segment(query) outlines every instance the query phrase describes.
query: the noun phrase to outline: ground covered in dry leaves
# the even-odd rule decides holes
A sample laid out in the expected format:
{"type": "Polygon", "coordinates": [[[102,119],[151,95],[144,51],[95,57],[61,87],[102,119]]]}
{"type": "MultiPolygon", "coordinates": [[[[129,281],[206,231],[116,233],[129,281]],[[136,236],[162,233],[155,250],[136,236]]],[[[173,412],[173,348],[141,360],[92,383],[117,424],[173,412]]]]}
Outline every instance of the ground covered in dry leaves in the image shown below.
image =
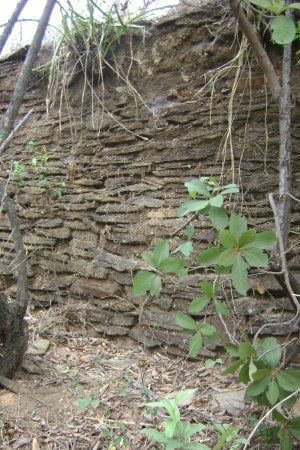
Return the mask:
{"type": "MultiPolygon", "coordinates": [[[[161,414],[146,407],[145,402],[154,401],[166,396],[174,397],[180,390],[198,387],[193,402],[181,409],[183,420],[207,425],[206,429],[197,436],[198,441],[210,446],[215,444],[217,434],[213,422],[241,425],[240,434],[247,436],[260,413],[243,401],[243,389],[233,378],[221,376],[222,367],[206,368],[203,362],[193,362],[169,356],[161,349],[150,352],[131,340],[122,338],[117,340],[89,337],[88,331],[82,327],[75,327],[67,321],[61,309],[54,307],[50,310],[34,312],[30,318],[31,348],[43,338],[50,341],[49,349],[42,355],[27,355],[23,369],[17,375],[15,381],[23,393],[16,394],[6,390],[0,390],[0,449],[85,449],[89,450],[106,449],[157,449],[161,447],[146,439],[141,430],[145,427],[160,427],[163,419],[161,414]]],[[[263,448],[259,442],[254,440],[248,448],[263,448]]],[[[44,353],[37,349],[36,353],[44,353]]]]}

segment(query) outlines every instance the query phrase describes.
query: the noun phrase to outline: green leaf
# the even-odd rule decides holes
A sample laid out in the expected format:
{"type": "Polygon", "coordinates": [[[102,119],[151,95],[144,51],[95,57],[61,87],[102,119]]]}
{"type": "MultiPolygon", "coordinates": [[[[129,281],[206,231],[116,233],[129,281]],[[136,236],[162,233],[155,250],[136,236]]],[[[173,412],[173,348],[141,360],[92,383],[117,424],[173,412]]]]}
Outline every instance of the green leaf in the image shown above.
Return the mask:
{"type": "Polygon", "coordinates": [[[225,303],[218,300],[214,300],[215,310],[216,308],[217,313],[224,317],[228,316],[229,312],[229,310],[226,304],[225,303]]]}
{"type": "Polygon", "coordinates": [[[214,197],[209,200],[209,204],[213,207],[221,208],[223,204],[223,197],[222,195],[218,195],[214,197]]]}
{"type": "Polygon", "coordinates": [[[296,439],[300,440],[300,416],[293,418],[288,421],[288,428],[293,435],[296,439]]]}
{"type": "Polygon", "coordinates": [[[192,253],[193,249],[193,245],[192,242],[187,242],[178,246],[174,251],[174,253],[178,252],[179,251],[184,255],[188,257],[192,253]]]}
{"type": "Polygon", "coordinates": [[[225,275],[230,274],[231,270],[231,268],[229,267],[220,266],[216,265],[215,267],[215,271],[216,275],[225,275]]]}
{"type": "Polygon", "coordinates": [[[165,427],[165,433],[167,438],[172,438],[174,434],[177,423],[177,421],[173,420],[169,420],[164,423],[165,427]]]}
{"type": "Polygon", "coordinates": [[[185,404],[186,404],[190,403],[198,389],[196,388],[192,388],[194,389],[188,389],[181,391],[177,394],[175,398],[175,402],[178,406],[182,406],[185,404]]]}
{"type": "Polygon", "coordinates": [[[248,273],[246,264],[243,260],[240,255],[238,255],[233,264],[231,272],[232,280],[233,287],[235,288],[237,292],[245,296],[249,288],[248,279],[248,273]]]}
{"type": "Polygon", "coordinates": [[[77,406],[81,409],[85,409],[89,407],[90,406],[93,399],[92,396],[86,396],[88,397],[79,398],[77,401],[77,406]]]}
{"type": "Polygon", "coordinates": [[[188,268],[183,268],[185,269],[182,269],[176,273],[176,274],[179,279],[179,280],[183,280],[188,274],[188,268]]]}
{"type": "Polygon", "coordinates": [[[185,450],[212,450],[204,444],[198,443],[191,443],[186,445],[182,448],[185,450]]]}
{"type": "Polygon", "coordinates": [[[148,438],[157,442],[164,443],[166,443],[167,438],[165,434],[162,432],[160,432],[153,428],[148,428],[146,429],[142,429],[141,432],[148,437],[148,438]]]}
{"type": "Polygon", "coordinates": [[[205,429],[206,427],[205,425],[201,424],[195,424],[197,425],[192,425],[190,429],[187,434],[187,437],[191,437],[197,433],[205,429]]]}
{"type": "Polygon", "coordinates": [[[223,249],[219,247],[212,247],[208,249],[203,251],[198,255],[197,260],[200,265],[204,267],[210,266],[216,264],[216,262],[223,249]]]}
{"type": "Polygon", "coordinates": [[[278,401],[279,395],[279,390],[278,385],[275,379],[273,379],[269,385],[267,390],[266,392],[266,396],[268,400],[272,406],[278,401]]]}
{"type": "Polygon", "coordinates": [[[215,366],[216,362],[212,359],[206,359],[204,364],[206,368],[213,368],[215,366]]]}
{"type": "Polygon", "coordinates": [[[272,415],[273,419],[285,425],[290,421],[282,414],[277,410],[275,410],[277,409],[273,410],[272,415]]]}
{"type": "Polygon", "coordinates": [[[235,238],[231,233],[229,230],[224,230],[219,233],[219,239],[220,243],[223,247],[228,249],[231,248],[236,247],[236,242],[235,238]]]}
{"type": "Polygon", "coordinates": [[[276,338],[272,337],[266,337],[261,343],[261,345],[258,352],[258,356],[269,366],[267,367],[275,368],[278,366],[281,359],[281,353],[282,355],[280,344],[278,340],[276,338]]]}
{"type": "Polygon", "coordinates": [[[252,377],[254,381],[258,381],[266,378],[270,376],[270,369],[259,369],[261,370],[257,370],[252,376],[252,377]]]}
{"type": "MultiPolygon", "coordinates": [[[[220,192],[222,196],[230,194],[239,193],[239,189],[238,186],[234,185],[231,186],[233,187],[227,187],[225,186],[223,190],[220,192]]],[[[231,185],[226,185],[229,186],[231,185]]]]}
{"type": "Polygon", "coordinates": [[[276,379],[280,387],[286,391],[291,392],[296,391],[300,386],[300,378],[294,375],[290,370],[286,369],[286,370],[280,372],[276,375],[276,379]]]}
{"type": "Polygon", "coordinates": [[[271,19],[270,24],[272,32],[272,39],[278,44],[282,45],[286,45],[290,43],[295,39],[296,33],[296,27],[294,22],[292,18],[284,15],[280,15],[271,19]]]}
{"type": "Polygon", "coordinates": [[[96,399],[93,399],[91,402],[91,406],[93,406],[93,408],[97,409],[99,407],[100,403],[100,401],[96,399]]]}
{"type": "Polygon", "coordinates": [[[241,368],[238,377],[239,380],[246,384],[250,381],[249,370],[249,363],[245,363],[241,368]]]}
{"type": "Polygon", "coordinates": [[[200,312],[209,304],[211,300],[210,298],[202,297],[203,298],[198,298],[193,300],[190,304],[188,308],[189,313],[194,314],[196,314],[200,312]]]}
{"type": "Polygon", "coordinates": [[[156,263],[153,257],[153,254],[149,252],[144,252],[142,253],[142,257],[144,261],[144,262],[155,268],[157,268],[156,265],[156,263]]]}
{"type": "Polygon", "coordinates": [[[211,189],[202,181],[200,180],[194,179],[189,182],[187,182],[184,184],[188,190],[190,196],[194,199],[196,196],[196,193],[205,197],[210,197],[210,193],[211,189]]]}
{"type": "Polygon", "coordinates": [[[250,342],[242,342],[239,346],[239,356],[241,360],[245,360],[246,358],[250,356],[255,355],[256,352],[252,345],[251,346],[250,342]]]}
{"type": "Polygon", "coordinates": [[[295,9],[299,10],[300,8],[300,3],[293,3],[285,6],[287,7],[285,8],[290,9],[295,9]]]}
{"type": "Polygon", "coordinates": [[[160,277],[156,274],[152,272],[144,271],[140,271],[135,274],[133,281],[132,294],[134,297],[146,295],[149,290],[151,293],[151,295],[155,295],[158,298],[162,287],[160,277]]]}
{"type": "Polygon", "coordinates": [[[266,268],[268,265],[268,256],[261,250],[254,247],[243,247],[242,250],[242,254],[248,263],[251,267],[262,267],[266,268]]]}
{"type": "Polygon", "coordinates": [[[186,227],[185,234],[188,240],[191,241],[193,236],[194,236],[195,230],[195,229],[194,225],[190,224],[186,227]]]}
{"type": "Polygon", "coordinates": [[[228,223],[228,217],[224,208],[220,207],[215,207],[211,206],[209,210],[209,217],[211,221],[213,226],[219,231],[225,229],[228,223]]]}
{"type": "Polygon", "coordinates": [[[207,207],[209,203],[208,202],[207,200],[191,200],[191,201],[184,203],[178,208],[177,212],[177,216],[180,217],[181,217],[191,212],[201,211],[202,210],[207,207]]]}
{"type": "Polygon", "coordinates": [[[238,359],[228,366],[222,373],[222,375],[226,375],[234,373],[243,363],[243,361],[239,359],[238,359]]]}
{"type": "Polygon", "coordinates": [[[278,432],[278,437],[280,438],[281,444],[281,450],[292,450],[293,446],[293,443],[291,438],[288,433],[285,429],[280,429],[278,432]]]}
{"type": "Polygon", "coordinates": [[[277,240],[276,234],[275,231],[271,230],[272,231],[264,231],[256,234],[254,242],[255,247],[264,250],[272,250],[276,244],[277,240]]]}
{"type": "Polygon", "coordinates": [[[159,275],[155,275],[150,286],[150,295],[152,296],[156,296],[154,297],[159,298],[161,290],[162,290],[162,284],[161,279],[159,275]]]}
{"type": "Polygon", "coordinates": [[[239,348],[238,346],[231,343],[226,343],[224,346],[225,349],[230,356],[237,357],[239,356],[239,348]]]}
{"type": "Polygon", "coordinates": [[[207,323],[203,323],[205,324],[202,324],[200,329],[201,333],[205,336],[211,336],[215,334],[216,334],[216,328],[212,325],[207,323]]]}
{"type": "Polygon", "coordinates": [[[217,259],[217,264],[220,266],[229,267],[233,265],[235,261],[239,256],[235,248],[228,248],[221,253],[217,259]]]}
{"type": "Polygon", "coordinates": [[[153,258],[157,267],[160,263],[162,260],[166,259],[169,255],[169,245],[167,241],[165,240],[161,240],[155,245],[153,253],[153,258]]]}
{"type": "MultiPolygon", "coordinates": [[[[272,2],[269,0],[250,0],[251,3],[255,5],[261,7],[259,8],[265,9],[269,11],[276,12],[272,10],[272,2]]],[[[281,11],[280,9],[279,14],[281,11]]],[[[276,4],[276,2],[273,3],[276,4]]],[[[280,1],[279,3],[281,3],[280,1]]]]}
{"type": "Polygon", "coordinates": [[[176,321],[177,325],[178,325],[184,329],[189,330],[197,330],[198,328],[198,326],[195,320],[191,317],[181,312],[178,312],[176,315],[176,321]]]}
{"type": "Polygon", "coordinates": [[[194,336],[190,339],[189,344],[189,356],[194,357],[198,356],[203,344],[202,337],[200,331],[194,334],[194,336]]]}
{"type": "Polygon", "coordinates": [[[247,230],[246,232],[242,234],[240,238],[238,240],[238,245],[236,245],[240,248],[245,246],[254,242],[256,234],[256,231],[254,230],[247,230]]]}
{"type": "Polygon", "coordinates": [[[251,381],[253,381],[253,377],[254,375],[257,371],[257,362],[254,363],[252,358],[251,357],[249,364],[249,376],[251,381]]]}
{"type": "Polygon", "coordinates": [[[160,262],[158,269],[162,271],[164,273],[172,273],[176,274],[180,271],[185,268],[185,260],[181,259],[177,259],[170,257],[168,257],[160,262]]]}
{"type": "Polygon", "coordinates": [[[213,298],[215,294],[214,289],[213,283],[212,283],[208,281],[203,281],[201,284],[201,288],[205,295],[209,298],[213,298]]]}
{"type": "Polygon", "coordinates": [[[232,213],[230,218],[229,229],[231,233],[235,238],[236,242],[238,242],[238,240],[242,235],[244,233],[247,231],[247,221],[245,217],[239,214],[233,213],[232,213]]]}
{"type": "Polygon", "coordinates": [[[264,392],[267,388],[270,382],[270,377],[268,377],[261,380],[254,381],[251,383],[249,385],[246,390],[246,395],[248,395],[250,397],[256,397],[260,394],[264,392]]]}

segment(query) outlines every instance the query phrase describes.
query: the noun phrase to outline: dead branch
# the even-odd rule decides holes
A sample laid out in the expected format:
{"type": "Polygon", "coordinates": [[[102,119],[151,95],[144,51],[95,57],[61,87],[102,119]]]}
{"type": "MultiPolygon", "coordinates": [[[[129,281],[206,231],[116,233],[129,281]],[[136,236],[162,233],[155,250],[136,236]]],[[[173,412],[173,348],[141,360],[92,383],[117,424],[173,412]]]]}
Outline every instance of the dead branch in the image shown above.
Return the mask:
{"type": "Polygon", "coordinates": [[[33,108],[26,113],[26,114],[19,122],[16,126],[11,132],[8,136],[2,143],[0,146],[0,155],[4,150],[5,148],[15,135],[29,118],[31,115],[33,111],[33,108]]]}
{"type": "Polygon", "coordinates": [[[0,55],[9,37],[14,26],[18,19],[18,18],[26,4],[28,0],[20,0],[7,23],[6,24],[2,33],[0,37],[0,55]]]}
{"type": "MultiPolygon", "coordinates": [[[[279,193],[278,212],[281,234],[285,248],[290,228],[290,197],[285,194],[291,191],[291,161],[292,149],[291,126],[291,76],[292,54],[292,44],[284,45],[282,63],[282,92],[279,101],[279,121],[280,137],[279,160],[279,193]]],[[[285,14],[292,16],[291,10],[285,14]]]]}
{"type": "Polygon", "coordinates": [[[40,19],[39,23],[28,52],[19,77],[15,87],[8,107],[5,113],[0,126],[1,139],[0,144],[5,140],[13,128],[15,120],[27,89],[30,77],[46,30],[53,8],[57,0],[47,0],[47,2],[40,19]]]}
{"type": "Polygon", "coordinates": [[[275,69],[267,53],[264,49],[261,42],[244,12],[240,5],[238,0],[229,0],[229,4],[231,9],[234,16],[238,22],[241,30],[247,38],[252,50],[258,61],[258,62],[266,77],[268,85],[272,94],[275,99],[279,99],[281,95],[281,87],[279,79],[275,71],[275,69]]]}

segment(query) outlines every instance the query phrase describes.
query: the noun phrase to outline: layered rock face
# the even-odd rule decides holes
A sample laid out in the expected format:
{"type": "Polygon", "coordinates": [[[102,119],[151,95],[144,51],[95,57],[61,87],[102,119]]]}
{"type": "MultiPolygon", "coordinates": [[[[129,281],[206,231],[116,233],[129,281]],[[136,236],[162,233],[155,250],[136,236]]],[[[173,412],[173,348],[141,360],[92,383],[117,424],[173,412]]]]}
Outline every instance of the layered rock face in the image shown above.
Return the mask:
{"type": "MultiPolygon", "coordinates": [[[[230,182],[234,176],[242,190],[238,207],[249,216],[249,223],[261,230],[273,228],[272,213],[267,200],[267,192],[277,192],[278,176],[278,108],[267,91],[263,77],[250,52],[234,40],[235,26],[222,4],[215,3],[162,20],[155,25],[146,24],[146,39],[136,36],[124,40],[116,54],[119,76],[109,67],[104,68],[104,81],[99,83],[92,76],[88,82],[83,75],[77,76],[67,90],[56,86],[56,103],[46,112],[47,78],[39,70],[34,74],[20,113],[20,117],[33,107],[33,114],[7,148],[1,169],[1,181],[16,198],[28,257],[28,271],[31,299],[34,304],[47,306],[57,302],[68,304],[73,313],[72,320],[80,317],[93,332],[109,335],[128,335],[148,346],[162,345],[168,352],[179,353],[185,350],[186,342],[175,322],[176,311],[187,311],[189,301],[199,296],[199,283],[208,276],[198,270],[184,280],[167,282],[160,299],[133,298],[130,293],[133,273],[141,266],[140,253],[150,248],[161,238],[168,238],[172,249],[182,242],[182,230],[176,233],[188,219],[176,217],[176,208],[188,197],[183,182],[204,175],[222,175],[230,182]],[[219,78],[206,85],[216,74],[219,78]],[[235,58],[240,49],[240,58],[235,58]]],[[[248,298],[236,298],[233,303],[237,317],[236,323],[228,321],[228,328],[253,333],[264,322],[283,321],[293,316],[293,312],[280,287],[271,275],[250,278],[253,289],[248,298]]],[[[15,275],[12,245],[6,215],[2,214],[0,225],[2,282],[8,295],[15,296],[15,275]]],[[[15,57],[0,61],[0,96],[2,113],[7,104],[22,62],[15,57]]],[[[293,174],[294,195],[299,197],[299,165],[300,109],[296,98],[293,107],[293,137],[294,141],[293,174]]],[[[291,246],[288,254],[290,267],[298,273],[300,265],[297,240],[299,229],[299,213],[294,204],[292,222],[291,246]]],[[[201,217],[193,222],[196,229],[195,244],[198,251],[207,247],[216,237],[206,219],[201,217]]],[[[218,326],[223,334],[224,327],[211,310],[208,320],[218,326]]],[[[292,73],[296,96],[299,83],[299,68],[292,73]]],[[[280,51],[270,55],[280,65],[280,51]]],[[[274,334],[284,334],[287,330],[278,326],[274,334]]]]}

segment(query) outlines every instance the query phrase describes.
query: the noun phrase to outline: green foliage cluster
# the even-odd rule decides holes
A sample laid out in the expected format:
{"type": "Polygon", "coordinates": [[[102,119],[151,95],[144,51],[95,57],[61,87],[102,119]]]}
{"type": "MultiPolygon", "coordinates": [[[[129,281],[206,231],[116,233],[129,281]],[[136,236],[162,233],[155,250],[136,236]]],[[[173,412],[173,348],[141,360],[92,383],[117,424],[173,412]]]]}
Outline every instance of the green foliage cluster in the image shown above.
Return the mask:
{"type": "MultiPolygon", "coordinates": [[[[181,420],[180,405],[190,401],[197,389],[188,389],[178,393],[174,399],[165,398],[157,402],[146,403],[146,406],[153,408],[162,408],[167,413],[168,419],[163,422],[163,431],[159,431],[154,428],[143,429],[143,433],[149,438],[164,445],[165,450],[171,450],[175,449],[184,450],[211,450],[208,446],[204,444],[196,442],[191,442],[191,438],[200,432],[206,429],[206,426],[202,424],[191,425],[188,421],[181,420]]],[[[218,433],[217,442],[212,450],[219,450],[226,447],[232,450],[239,448],[241,444],[246,444],[246,439],[237,437],[239,427],[215,423],[214,426],[218,433]]]]}
{"type": "MultiPolygon", "coordinates": [[[[224,375],[228,375],[239,370],[238,379],[247,385],[246,394],[249,399],[265,406],[272,407],[287,398],[290,394],[300,389],[300,371],[286,368],[281,368],[282,352],[280,343],[275,337],[268,337],[262,340],[257,338],[253,343],[247,342],[243,342],[238,345],[226,344],[225,348],[230,355],[237,359],[224,371],[224,375]]],[[[275,442],[277,438],[280,440],[282,450],[288,450],[292,449],[293,438],[300,440],[300,417],[288,419],[276,409],[273,410],[273,418],[279,424],[270,428],[265,428],[263,435],[267,442],[275,442]]],[[[294,397],[284,402],[285,408],[290,408],[294,402],[294,397]]]]}
{"type": "Polygon", "coordinates": [[[34,141],[29,141],[27,144],[27,149],[30,155],[30,158],[28,162],[16,161],[13,162],[12,179],[16,186],[23,189],[26,185],[26,181],[25,178],[34,181],[40,189],[50,191],[54,197],[59,198],[62,196],[62,192],[65,187],[65,181],[61,180],[58,182],[50,182],[48,174],[49,173],[48,162],[49,156],[45,145],[39,146],[34,141]]]}
{"type": "Polygon", "coordinates": [[[271,31],[271,35],[274,42],[280,45],[285,45],[290,43],[299,38],[299,20],[296,24],[292,17],[285,15],[286,10],[300,10],[300,3],[290,3],[284,0],[246,0],[251,4],[257,6],[261,9],[261,13],[271,13],[272,15],[269,24],[271,31]]]}
{"type": "MultiPolygon", "coordinates": [[[[269,262],[268,253],[276,244],[276,234],[273,230],[260,232],[248,227],[247,218],[233,211],[229,217],[224,206],[224,201],[227,195],[237,194],[239,190],[235,183],[221,187],[213,177],[200,177],[185,184],[191,199],[179,207],[177,214],[180,218],[189,213],[199,214],[208,216],[217,233],[217,245],[202,251],[196,258],[200,267],[209,268],[211,273],[215,273],[215,280],[201,282],[201,295],[189,303],[188,314],[179,311],[176,316],[176,322],[186,334],[190,335],[189,346],[189,356],[196,358],[205,342],[217,342],[219,338],[217,329],[205,320],[196,320],[195,316],[204,315],[207,307],[214,308],[217,314],[225,317],[231,312],[222,295],[225,285],[230,281],[237,295],[246,295],[249,288],[249,273],[252,268],[267,268],[269,262]]],[[[242,342],[238,345],[226,344],[225,348],[231,357],[237,358],[223,373],[227,375],[239,370],[238,379],[247,385],[246,394],[249,399],[270,408],[274,407],[273,418],[279,424],[270,428],[265,428],[263,435],[270,443],[279,438],[282,450],[291,450],[293,438],[299,439],[299,428],[300,418],[287,417],[275,407],[278,402],[283,403],[286,409],[291,407],[293,402],[293,393],[298,392],[300,385],[300,371],[282,368],[283,355],[280,342],[271,336],[262,340],[256,338],[254,342],[242,342]],[[292,397],[289,401],[284,401],[288,397],[292,397]]],[[[171,276],[177,276],[180,280],[188,274],[188,264],[186,259],[170,257],[170,249],[166,240],[160,240],[154,248],[153,252],[145,252],[141,255],[150,269],[139,271],[134,276],[132,294],[137,297],[148,294],[159,297],[162,289],[162,279],[171,276]]],[[[194,433],[187,425],[180,425],[180,415],[175,400],[166,399],[155,406],[164,407],[172,419],[165,425],[164,433],[153,430],[144,431],[150,438],[165,444],[167,448],[205,448],[189,442],[194,433]],[[178,439],[180,433],[181,447],[176,447],[178,439]]],[[[190,223],[184,233],[188,241],[177,247],[172,253],[181,252],[186,258],[194,251],[193,243],[195,228],[190,223]]]]}

